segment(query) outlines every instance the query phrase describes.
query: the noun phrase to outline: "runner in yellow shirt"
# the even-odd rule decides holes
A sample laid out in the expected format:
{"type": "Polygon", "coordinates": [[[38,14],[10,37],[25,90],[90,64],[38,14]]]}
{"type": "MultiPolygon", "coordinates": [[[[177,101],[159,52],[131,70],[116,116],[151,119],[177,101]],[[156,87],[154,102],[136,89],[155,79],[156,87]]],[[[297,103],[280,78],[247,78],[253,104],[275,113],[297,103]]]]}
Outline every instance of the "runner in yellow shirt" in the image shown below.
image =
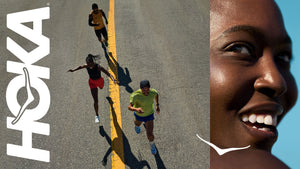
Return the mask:
{"type": "Polygon", "coordinates": [[[93,26],[97,37],[98,37],[98,39],[102,44],[104,41],[105,46],[108,46],[107,40],[108,41],[107,31],[105,25],[103,21],[103,16],[105,19],[107,25],[108,23],[108,21],[105,14],[102,9],[99,9],[97,4],[95,3],[93,4],[92,5],[92,10],[90,14],[89,15],[89,22],[88,22],[90,26],[93,26]],[[104,38],[104,40],[102,40],[101,35],[101,33],[104,38]]]}
{"type": "Polygon", "coordinates": [[[144,121],[148,140],[149,140],[152,154],[156,155],[157,151],[154,142],[153,128],[154,112],[154,99],[156,103],[156,111],[158,115],[160,111],[158,100],[158,94],[156,90],[151,88],[150,87],[150,83],[148,80],[144,80],[140,82],[140,89],[132,93],[130,97],[130,102],[128,108],[129,110],[134,111],[135,119],[134,124],[135,122],[135,130],[137,134],[139,134],[141,130],[140,126],[144,121]]]}

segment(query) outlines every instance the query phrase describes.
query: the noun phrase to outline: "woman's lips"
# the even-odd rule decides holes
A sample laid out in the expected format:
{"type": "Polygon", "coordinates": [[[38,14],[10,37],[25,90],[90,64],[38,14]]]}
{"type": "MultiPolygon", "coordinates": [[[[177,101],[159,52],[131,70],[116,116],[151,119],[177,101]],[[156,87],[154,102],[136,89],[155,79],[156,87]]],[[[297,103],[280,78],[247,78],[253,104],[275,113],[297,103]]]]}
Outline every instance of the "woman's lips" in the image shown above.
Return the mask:
{"type": "Polygon", "coordinates": [[[244,114],[241,119],[244,124],[252,131],[259,132],[261,132],[261,134],[275,135],[277,132],[276,128],[277,122],[277,115],[272,116],[271,114],[253,114],[253,113],[249,115],[244,114]]]}
{"type": "Polygon", "coordinates": [[[253,106],[242,113],[240,115],[240,119],[244,125],[248,128],[252,135],[260,136],[269,137],[277,136],[277,128],[276,130],[278,116],[282,115],[283,113],[283,107],[279,104],[270,103],[266,104],[261,104],[254,106],[253,106]]]}

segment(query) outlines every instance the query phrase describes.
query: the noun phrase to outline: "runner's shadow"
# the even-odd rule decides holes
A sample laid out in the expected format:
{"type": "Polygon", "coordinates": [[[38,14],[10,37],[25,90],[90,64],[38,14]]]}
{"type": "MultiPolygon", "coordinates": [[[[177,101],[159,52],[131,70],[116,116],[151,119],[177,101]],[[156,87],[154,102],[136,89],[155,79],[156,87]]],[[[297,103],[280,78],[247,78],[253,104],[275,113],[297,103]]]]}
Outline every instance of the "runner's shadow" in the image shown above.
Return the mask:
{"type": "MultiPolygon", "coordinates": [[[[100,126],[99,128],[99,132],[102,137],[106,137],[105,138],[109,145],[111,145],[111,139],[107,134],[103,127],[104,126],[100,126]]],[[[110,147],[107,151],[103,158],[102,163],[103,166],[106,166],[107,164],[107,159],[111,152],[112,152],[112,148],[110,147]]]]}
{"type": "Polygon", "coordinates": [[[112,55],[112,53],[107,51],[106,47],[102,44],[102,48],[104,49],[105,58],[106,58],[110,69],[114,74],[116,78],[117,78],[119,82],[119,86],[124,86],[126,90],[128,93],[132,93],[133,91],[133,89],[128,84],[132,82],[128,68],[125,68],[125,70],[122,68],[112,55]]]}
{"type": "Polygon", "coordinates": [[[166,168],[159,154],[158,148],[156,146],[157,152],[157,154],[155,156],[156,163],[157,165],[157,169],[166,169],[166,168]]]}
{"type": "MultiPolygon", "coordinates": [[[[156,146],[157,152],[157,154],[155,156],[156,163],[157,165],[157,169],[166,169],[166,168],[160,156],[158,148],[156,146]]],[[[146,127],[144,123],[143,124],[143,125],[146,130],[146,127]]]]}
{"type": "Polygon", "coordinates": [[[107,151],[101,163],[105,166],[107,163],[107,159],[109,155],[112,151],[116,151],[115,152],[123,162],[124,164],[128,166],[132,169],[142,169],[146,166],[149,169],[151,169],[147,161],[144,160],[140,161],[135,157],[131,150],[129,142],[126,136],[123,132],[117,120],[116,114],[113,106],[113,102],[111,98],[107,97],[108,102],[110,103],[113,121],[114,126],[115,126],[117,137],[115,138],[111,141],[111,139],[107,134],[102,126],[99,127],[99,132],[101,136],[105,137],[107,141],[111,146],[107,151]]]}

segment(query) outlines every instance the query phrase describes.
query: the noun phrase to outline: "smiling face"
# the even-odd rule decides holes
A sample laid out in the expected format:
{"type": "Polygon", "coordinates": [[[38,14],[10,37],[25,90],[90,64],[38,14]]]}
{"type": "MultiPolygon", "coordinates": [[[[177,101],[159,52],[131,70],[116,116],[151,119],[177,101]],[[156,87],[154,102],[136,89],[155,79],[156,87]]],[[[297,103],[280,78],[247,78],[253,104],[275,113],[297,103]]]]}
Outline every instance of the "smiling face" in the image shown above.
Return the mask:
{"type": "Polygon", "coordinates": [[[273,0],[211,0],[210,27],[210,87],[211,131],[210,136],[212,142],[221,148],[251,146],[251,148],[256,148],[271,151],[272,146],[277,138],[277,132],[276,127],[278,123],[287,112],[295,103],[297,96],[297,90],[295,82],[290,72],[291,46],[291,41],[285,30],[280,12],[278,8],[273,0]]]}

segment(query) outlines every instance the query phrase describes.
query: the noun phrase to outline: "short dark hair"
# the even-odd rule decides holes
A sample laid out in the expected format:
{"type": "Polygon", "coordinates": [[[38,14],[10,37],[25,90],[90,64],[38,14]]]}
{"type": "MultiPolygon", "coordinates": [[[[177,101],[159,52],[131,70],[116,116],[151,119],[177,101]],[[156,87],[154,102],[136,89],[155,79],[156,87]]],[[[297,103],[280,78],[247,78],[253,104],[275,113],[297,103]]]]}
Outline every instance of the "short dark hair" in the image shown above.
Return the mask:
{"type": "Polygon", "coordinates": [[[92,9],[97,9],[98,7],[99,6],[95,3],[92,4],[92,9]]]}
{"type": "Polygon", "coordinates": [[[150,82],[148,80],[144,80],[140,82],[140,87],[141,89],[145,87],[151,88],[150,87],[150,82]]]}

